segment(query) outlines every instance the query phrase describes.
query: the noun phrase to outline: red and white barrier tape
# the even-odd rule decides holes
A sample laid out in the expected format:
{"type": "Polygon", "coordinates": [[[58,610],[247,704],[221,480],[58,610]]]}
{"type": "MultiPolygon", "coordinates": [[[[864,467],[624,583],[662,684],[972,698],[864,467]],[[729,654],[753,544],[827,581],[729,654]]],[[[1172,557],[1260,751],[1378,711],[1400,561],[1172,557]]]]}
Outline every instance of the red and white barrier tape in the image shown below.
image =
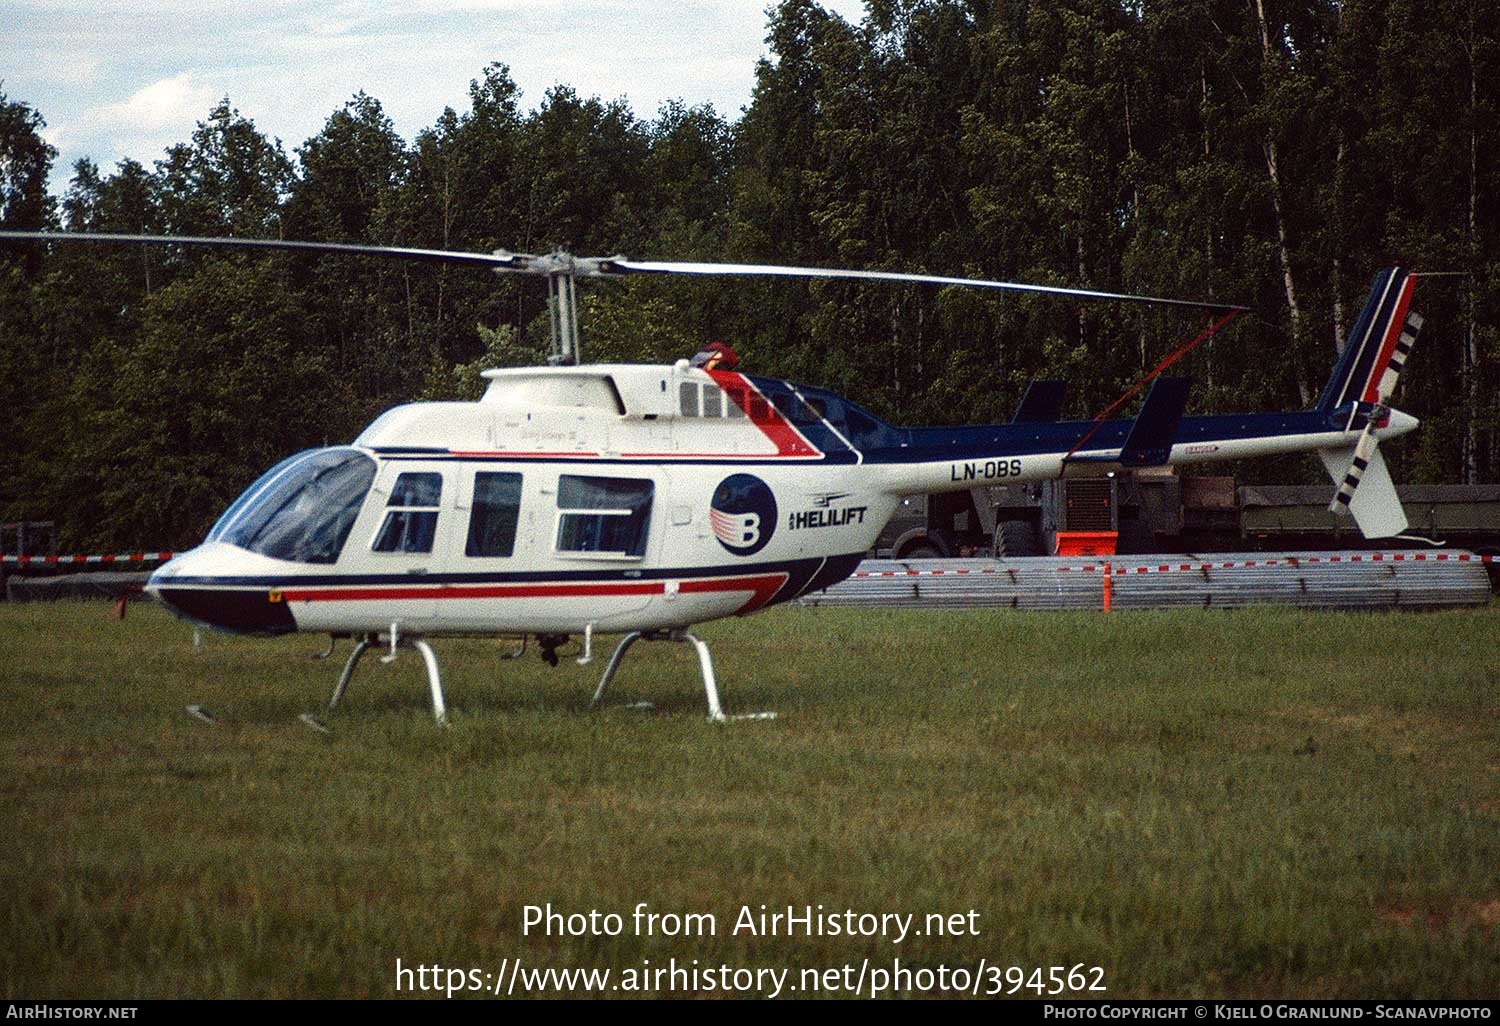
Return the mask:
{"type": "MultiPolygon", "coordinates": [[[[1470,553],[1390,553],[1374,552],[1369,554],[1299,557],[1274,559],[1121,566],[1118,561],[1103,560],[1093,563],[1052,567],[1053,572],[1102,572],[1107,562],[1113,575],[1177,572],[1197,572],[1218,569],[1372,562],[1419,562],[1500,563],[1500,557],[1470,553]]],[[[112,554],[30,556],[2,555],[0,562],[22,566],[41,565],[53,566],[142,562],[165,562],[175,557],[174,551],[112,554]]],[[[858,578],[984,575],[1012,572],[1013,567],[998,566],[994,567],[943,569],[910,569],[898,571],[858,571],[851,576],[858,578]]]]}
{"type": "Polygon", "coordinates": [[[114,554],[30,556],[24,555],[0,555],[0,563],[23,566],[34,565],[73,565],[168,561],[176,555],[172,552],[137,552],[133,553],[114,554]]]}
{"type": "MultiPolygon", "coordinates": [[[[1051,567],[1054,572],[1103,572],[1107,567],[1112,575],[1182,572],[1199,572],[1207,570],[1281,566],[1292,568],[1305,565],[1353,563],[1423,562],[1500,563],[1500,557],[1470,553],[1373,552],[1368,554],[1300,557],[1275,559],[1142,565],[1126,560],[1129,565],[1121,565],[1119,560],[1102,560],[1092,563],[1051,567]]],[[[883,578],[1001,574],[1011,572],[1015,568],[993,567],[889,571],[858,571],[851,576],[857,578],[883,578]]]]}

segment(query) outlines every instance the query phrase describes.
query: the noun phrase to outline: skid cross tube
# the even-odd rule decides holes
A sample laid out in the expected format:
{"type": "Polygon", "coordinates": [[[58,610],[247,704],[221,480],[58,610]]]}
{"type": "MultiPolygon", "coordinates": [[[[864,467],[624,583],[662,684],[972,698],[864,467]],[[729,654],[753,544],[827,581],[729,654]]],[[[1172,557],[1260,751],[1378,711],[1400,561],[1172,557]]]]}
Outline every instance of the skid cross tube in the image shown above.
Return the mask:
{"type": "Polygon", "coordinates": [[[591,701],[591,708],[598,707],[608,686],[618,670],[625,654],[638,640],[679,642],[691,644],[697,652],[708,709],[708,718],[713,722],[727,722],[732,720],[775,719],[775,712],[726,715],[721,706],[711,654],[706,643],[687,629],[676,629],[669,631],[634,631],[626,634],[613,653],[591,701]]]}
{"type": "MultiPolygon", "coordinates": [[[[439,669],[435,654],[424,637],[400,636],[392,633],[392,653],[381,661],[388,661],[394,657],[396,648],[407,647],[415,649],[422,657],[426,671],[435,719],[441,726],[447,723],[446,710],[439,669]]],[[[359,640],[344,667],[328,706],[328,713],[332,713],[342,700],[359,662],[367,650],[381,641],[378,635],[367,634],[359,640]]]]}

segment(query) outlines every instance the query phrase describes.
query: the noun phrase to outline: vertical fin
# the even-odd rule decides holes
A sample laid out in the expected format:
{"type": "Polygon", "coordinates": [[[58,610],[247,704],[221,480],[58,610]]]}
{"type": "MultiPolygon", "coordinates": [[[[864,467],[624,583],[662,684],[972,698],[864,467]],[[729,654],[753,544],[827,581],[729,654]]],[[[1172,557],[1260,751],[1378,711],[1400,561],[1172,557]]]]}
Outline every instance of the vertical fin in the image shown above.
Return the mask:
{"type": "MultiPolygon", "coordinates": [[[[1343,505],[1354,518],[1362,534],[1367,538],[1393,537],[1406,531],[1408,522],[1386,464],[1378,448],[1372,445],[1369,456],[1356,479],[1357,489],[1350,487],[1347,500],[1342,486],[1334,505],[1343,505]]],[[[1351,472],[1362,458],[1347,450],[1320,450],[1319,455],[1331,476],[1351,472]]]]}
{"type": "Polygon", "coordinates": [[[1407,522],[1379,449],[1375,431],[1388,423],[1390,401],[1424,320],[1409,307],[1417,276],[1393,267],[1376,274],[1370,294],[1317,408],[1327,412],[1349,410],[1345,430],[1351,429],[1363,411],[1366,422],[1352,450],[1324,450],[1318,454],[1339,487],[1329,507],[1330,512],[1352,514],[1365,537],[1388,537],[1405,531],[1407,522]]]}
{"type": "Polygon", "coordinates": [[[1159,377],[1152,385],[1123,445],[1119,461],[1126,466],[1159,466],[1167,463],[1185,408],[1187,398],[1192,382],[1192,378],[1159,377]]]}
{"type": "Polygon", "coordinates": [[[1377,400],[1364,397],[1377,391],[1404,327],[1414,338],[1422,318],[1416,317],[1415,326],[1408,324],[1407,310],[1415,277],[1398,268],[1389,268],[1376,273],[1366,303],[1351,329],[1342,353],[1317,405],[1317,409],[1330,412],[1350,402],[1377,400]]]}
{"type": "Polygon", "coordinates": [[[1059,380],[1035,380],[1030,383],[1026,392],[1016,410],[1011,423],[1056,423],[1060,418],[1066,392],[1066,382],[1059,380]]]}

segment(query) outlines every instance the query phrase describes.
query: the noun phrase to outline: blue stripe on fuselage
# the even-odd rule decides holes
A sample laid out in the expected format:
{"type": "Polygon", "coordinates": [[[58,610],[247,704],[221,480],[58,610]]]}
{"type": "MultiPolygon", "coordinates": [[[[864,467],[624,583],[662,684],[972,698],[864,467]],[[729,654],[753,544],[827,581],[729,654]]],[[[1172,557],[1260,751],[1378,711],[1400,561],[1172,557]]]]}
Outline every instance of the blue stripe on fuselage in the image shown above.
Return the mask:
{"type": "MultiPolygon", "coordinates": [[[[430,573],[415,577],[406,573],[339,573],[308,575],[224,575],[152,577],[148,586],[168,588],[182,585],[271,588],[401,585],[406,586],[450,584],[461,585],[537,583],[613,583],[646,580],[720,578],[784,572],[797,579],[818,574],[824,568],[822,556],[770,562],[750,560],[741,563],[710,566],[612,570],[594,569],[571,571],[478,571],[458,573],[430,573]]],[[[863,556],[863,552],[844,556],[828,557],[828,562],[850,560],[849,573],[863,556]]]]}
{"type": "MultiPolygon", "coordinates": [[[[746,375],[767,396],[798,394],[823,408],[827,420],[793,421],[798,430],[824,454],[808,461],[762,456],[654,456],[647,458],[608,458],[584,454],[511,455],[506,453],[456,454],[442,450],[395,447],[378,448],[372,451],[386,459],[415,460],[441,458],[488,463],[583,463],[602,466],[708,465],[735,466],[848,465],[862,457],[869,463],[918,463],[948,460],[1065,453],[1094,426],[1092,421],[1015,423],[983,426],[897,428],[883,422],[856,405],[828,390],[746,375]]],[[[1356,410],[1354,422],[1327,409],[1307,411],[1183,417],[1172,444],[1198,444],[1359,429],[1364,409],[1356,410]]],[[[1123,419],[1106,422],[1094,433],[1084,451],[1122,449],[1135,420],[1123,419]]]]}
{"type": "MultiPolygon", "coordinates": [[[[899,443],[863,451],[867,463],[920,463],[959,459],[1065,453],[1093,426],[1093,422],[1030,423],[974,427],[898,429],[899,443]]],[[[1182,418],[1173,445],[1197,444],[1326,432],[1343,429],[1343,422],[1334,423],[1327,411],[1225,415],[1182,418]]],[[[1090,439],[1084,451],[1111,450],[1123,447],[1134,420],[1116,420],[1103,423],[1090,439]]]]}
{"type": "MultiPolygon", "coordinates": [[[[893,464],[1060,453],[1068,452],[1095,424],[1091,421],[1027,423],[981,426],[896,428],[879,421],[862,408],[827,390],[759,377],[749,379],[766,394],[794,391],[825,406],[828,421],[855,446],[866,462],[893,464]]],[[[1172,444],[1199,444],[1344,430],[1348,419],[1320,410],[1281,413],[1256,413],[1183,417],[1172,444]]],[[[821,423],[796,425],[827,454],[829,462],[847,462],[854,457],[827,425],[821,423]]],[[[1089,440],[1085,451],[1121,449],[1135,422],[1129,418],[1103,423],[1089,440]]]]}

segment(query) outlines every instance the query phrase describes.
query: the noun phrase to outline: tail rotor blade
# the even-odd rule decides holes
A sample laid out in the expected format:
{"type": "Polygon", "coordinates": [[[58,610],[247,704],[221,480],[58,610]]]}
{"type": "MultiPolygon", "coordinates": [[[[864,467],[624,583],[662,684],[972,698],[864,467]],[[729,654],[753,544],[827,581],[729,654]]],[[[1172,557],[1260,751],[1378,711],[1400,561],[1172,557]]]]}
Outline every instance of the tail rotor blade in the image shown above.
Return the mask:
{"type": "Polygon", "coordinates": [[[1368,421],[1355,446],[1352,458],[1346,470],[1335,495],[1328,508],[1331,513],[1347,515],[1351,513],[1350,507],[1363,476],[1376,454],[1378,443],[1375,433],[1376,425],[1385,419],[1389,412],[1388,407],[1378,406],[1372,410],[1368,421]]]}
{"type": "MultiPolygon", "coordinates": [[[[1375,432],[1390,414],[1390,403],[1403,369],[1423,325],[1423,316],[1407,308],[1417,275],[1411,274],[1401,284],[1400,295],[1381,336],[1379,347],[1372,355],[1363,392],[1354,398],[1374,404],[1353,451],[1353,456],[1341,479],[1337,478],[1338,488],[1328,510],[1336,514],[1351,514],[1354,497],[1366,471],[1376,458],[1378,443],[1375,432]]],[[[1351,405],[1351,420],[1360,407],[1356,403],[1351,405]]]]}

